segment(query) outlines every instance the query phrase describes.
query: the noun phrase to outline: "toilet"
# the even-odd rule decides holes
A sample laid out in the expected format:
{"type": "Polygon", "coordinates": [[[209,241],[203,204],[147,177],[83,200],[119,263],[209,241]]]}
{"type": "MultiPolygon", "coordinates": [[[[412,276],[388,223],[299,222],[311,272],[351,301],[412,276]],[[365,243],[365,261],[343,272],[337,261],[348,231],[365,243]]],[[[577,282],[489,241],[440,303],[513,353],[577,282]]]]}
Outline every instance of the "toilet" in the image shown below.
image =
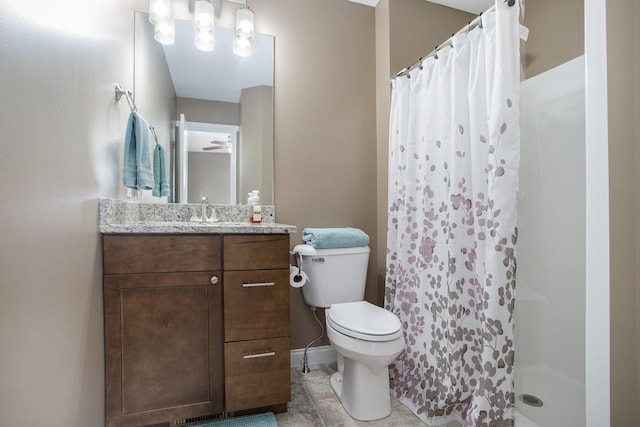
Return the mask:
{"type": "Polygon", "coordinates": [[[301,288],[306,303],[311,306],[325,308],[327,334],[332,347],[336,350],[338,359],[338,371],[331,376],[331,387],[351,417],[365,422],[386,417],[391,413],[388,366],[401,352],[405,346],[400,320],[391,312],[364,301],[368,261],[370,250],[368,246],[332,249],[318,249],[306,244],[294,246],[294,252],[298,257],[299,264],[310,280],[301,288]]]}

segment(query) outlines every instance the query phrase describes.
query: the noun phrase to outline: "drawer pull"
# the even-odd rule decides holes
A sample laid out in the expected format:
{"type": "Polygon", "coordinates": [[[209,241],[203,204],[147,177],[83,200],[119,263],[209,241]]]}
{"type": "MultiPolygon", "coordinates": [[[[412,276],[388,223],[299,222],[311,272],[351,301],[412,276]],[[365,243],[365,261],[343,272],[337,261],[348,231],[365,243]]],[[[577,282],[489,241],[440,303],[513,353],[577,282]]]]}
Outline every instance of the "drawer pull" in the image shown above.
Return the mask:
{"type": "Polygon", "coordinates": [[[263,353],[255,354],[244,355],[243,358],[246,359],[250,359],[266,357],[275,356],[276,353],[272,351],[273,352],[267,352],[263,353]]]}
{"type": "Polygon", "coordinates": [[[215,275],[211,277],[210,282],[213,285],[215,285],[219,283],[219,278],[215,275]]]}
{"type": "Polygon", "coordinates": [[[243,283],[242,287],[243,286],[245,288],[258,287],[262,287],[275,286],[275,283],[273,282],[266,282],[262,283],[243,283]]]}

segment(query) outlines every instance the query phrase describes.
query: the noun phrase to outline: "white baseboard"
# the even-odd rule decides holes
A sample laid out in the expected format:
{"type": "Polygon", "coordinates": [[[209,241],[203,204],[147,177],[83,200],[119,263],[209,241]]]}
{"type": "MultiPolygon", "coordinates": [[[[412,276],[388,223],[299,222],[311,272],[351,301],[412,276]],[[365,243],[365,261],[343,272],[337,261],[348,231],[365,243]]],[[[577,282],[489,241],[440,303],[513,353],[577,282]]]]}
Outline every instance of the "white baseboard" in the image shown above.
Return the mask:
{"type": "MultiPolygon", "coordinates": [[[[310,347],[307,352],[307,359],[308,365],[328,364],[336,362],[337,358],[335,350],[329,345],[326,346],[310,347]]],[[[302,349],[295,349],[291,350],[291,368],[303,367],[304,348],[302,349]]]]}

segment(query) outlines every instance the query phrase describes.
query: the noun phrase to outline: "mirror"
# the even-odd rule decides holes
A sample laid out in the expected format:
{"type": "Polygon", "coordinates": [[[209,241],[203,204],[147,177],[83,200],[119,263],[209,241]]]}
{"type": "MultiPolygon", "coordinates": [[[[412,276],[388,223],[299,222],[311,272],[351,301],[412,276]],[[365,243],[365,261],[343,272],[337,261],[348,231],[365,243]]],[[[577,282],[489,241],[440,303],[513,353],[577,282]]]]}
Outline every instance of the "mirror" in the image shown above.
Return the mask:
{"type": "MultiPolygon", "coordinates": [[[[232,52],[233,30],[217,26],[215,30],[215,49],[208,53],[195,48],[193,22],[189,20],[175,20],[176,37],[174,45],[152,45],[152,49],[161,49],[175,93],[175,141],[172,145],[173,182],[170,201],[181,203],[200,203],[203,196],[212,204],[245,204],[248,192],[260,189],[261,204],[273,205],[273,109],[274,41],[273,36],[256,34],[252,43],[252,54],[246,57],[238,57],[232,52]]],[[[159,79],[145,75],[158,73],[157,60],[153,66],[139,63],[145,60],[136,52],[134,63],[136,79],[136,99],[149,97],[139,91],[156,91],[150,82],[159,79]]],[[[135,52],[149,50],[151,46],[141,46],[142,43],[154,43],[152,27],[145,12],[135,12],[135,52]]]]}

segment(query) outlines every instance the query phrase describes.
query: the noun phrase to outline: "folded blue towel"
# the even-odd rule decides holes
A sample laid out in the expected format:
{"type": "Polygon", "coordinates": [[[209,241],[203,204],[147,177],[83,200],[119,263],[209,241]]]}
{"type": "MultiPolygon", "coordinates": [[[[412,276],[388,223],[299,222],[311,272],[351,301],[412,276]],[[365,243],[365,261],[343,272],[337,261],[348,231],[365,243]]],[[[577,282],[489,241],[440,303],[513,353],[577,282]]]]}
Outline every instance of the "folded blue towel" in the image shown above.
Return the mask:
{"type": "Polygon", "coordinates": [[[368,235],[361,230],[356,228],[347,227],[345,228],[304,228],[302,235],[302,240],[317,249],[341,248],[363,246],[368,245],[370,240],[368,235]]]}
{"type": "Polygon", "coordinates": [[[169,196],[170,193],[168,183],[166,167],[165,152],[164,148],[160,144],[157,144],[154,150],[153,163],[154,183],[152,195],[156,197],[160,197],[169,196]]]}
{"type": "Polygon", "coordinates": [[[154,182],[153,174],[151,164],[149,144],[149,126],[142,116],[136,112],[132,112],[129,117],[125,136],[124,163],[123,180],[125,187],[142,190],[149,190],[153,188],[154,182]]]}

